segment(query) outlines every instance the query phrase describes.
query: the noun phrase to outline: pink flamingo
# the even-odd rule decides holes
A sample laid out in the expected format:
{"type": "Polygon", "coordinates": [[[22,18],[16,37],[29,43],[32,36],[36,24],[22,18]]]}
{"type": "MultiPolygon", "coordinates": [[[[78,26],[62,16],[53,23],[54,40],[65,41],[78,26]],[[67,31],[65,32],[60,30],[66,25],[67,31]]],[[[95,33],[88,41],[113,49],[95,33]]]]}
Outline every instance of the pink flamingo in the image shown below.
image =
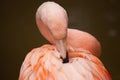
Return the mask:
{"type": "Polygon", "coordinates": [[[54,2],[45,2],[39,7],[36,13],[36,21],[39,29],[41,33],[51,44],[46,44],[41,47],[33,49],[32,51],[28,53],[22,65],[20,72],[19,80],[112,80],[108,72],[102,63],[99,59],[99,57],[101,53],[101,46],[98,40],[88,33],[75,29],[69,29],[67,28],[68,20],[67,13],[64,8],[61,7],[61,6],[54,2]]]}

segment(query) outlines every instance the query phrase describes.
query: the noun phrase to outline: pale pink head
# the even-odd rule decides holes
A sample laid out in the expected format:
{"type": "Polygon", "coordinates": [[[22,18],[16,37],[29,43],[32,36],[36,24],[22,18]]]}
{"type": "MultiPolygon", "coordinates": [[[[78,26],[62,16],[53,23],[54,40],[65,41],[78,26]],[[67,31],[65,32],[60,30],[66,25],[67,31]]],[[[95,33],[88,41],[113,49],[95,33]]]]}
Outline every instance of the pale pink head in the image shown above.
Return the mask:
{"type": "Polygon", "coordinates": [[[58,3],[52,2],[47,2],[43,3],[37,10],[36,15],[36,21],[39,29],[41,33],[47,40],[51,42],[51,43],[56,45],[58,49],[61,54],[61,55],[64,59],[66,55],[65,56],[66,52],[66,37],[67,33],[68,19],[67,14],[64,8],[57,4],[58,3]]]}

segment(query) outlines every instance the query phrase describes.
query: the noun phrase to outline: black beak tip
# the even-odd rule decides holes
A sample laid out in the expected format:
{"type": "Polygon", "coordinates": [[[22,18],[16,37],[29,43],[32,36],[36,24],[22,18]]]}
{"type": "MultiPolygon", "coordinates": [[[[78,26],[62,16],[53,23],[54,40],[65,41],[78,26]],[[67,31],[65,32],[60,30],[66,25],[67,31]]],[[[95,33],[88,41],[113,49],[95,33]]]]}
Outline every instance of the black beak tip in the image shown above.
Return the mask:
{"type": "Polygon", "coordinates": [[[66,58],[64,59],[61,57],[63,59],[63,63],[68,63],[69,62],[68,51],[66,54],[66,58]]]}

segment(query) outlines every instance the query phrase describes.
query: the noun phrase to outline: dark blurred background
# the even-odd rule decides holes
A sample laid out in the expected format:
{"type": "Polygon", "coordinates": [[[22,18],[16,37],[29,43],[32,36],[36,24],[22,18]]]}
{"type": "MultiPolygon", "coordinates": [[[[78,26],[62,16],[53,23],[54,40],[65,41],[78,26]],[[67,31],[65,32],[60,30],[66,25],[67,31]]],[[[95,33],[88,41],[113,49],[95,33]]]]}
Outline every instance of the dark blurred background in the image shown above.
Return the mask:
{"type": "MultiPolygon", "coordinates": [[[[41,3],[45,2],[45,0],[2,0],[0,3],[0,15],[1,13],[0,22],[0,37],[1,35],[0,42],[0,52],[1,50],[0,56],[1,54],[0,63],[1,70],[0,72],[1,80],[17,80],[18,78],[21,65],[27,53],[32,49],[36,47],[39,47],[47,42],[42,36],[39,32],[37,26],[36,27],[35,16],[36,10],[41,3]]],[[[103,63],[110,73],[113,79],[114,80],[120,80],[120,5],[119,0],[78,0],[80,1],[74,0],[53,0],[58,3],[66,9],[68,13],[69,19],[69,27],[74,28],[75,28],[86,31],[90,33],[96,37],[101,43],[102,47],[102,54],[100,58],[103,63]]]]}

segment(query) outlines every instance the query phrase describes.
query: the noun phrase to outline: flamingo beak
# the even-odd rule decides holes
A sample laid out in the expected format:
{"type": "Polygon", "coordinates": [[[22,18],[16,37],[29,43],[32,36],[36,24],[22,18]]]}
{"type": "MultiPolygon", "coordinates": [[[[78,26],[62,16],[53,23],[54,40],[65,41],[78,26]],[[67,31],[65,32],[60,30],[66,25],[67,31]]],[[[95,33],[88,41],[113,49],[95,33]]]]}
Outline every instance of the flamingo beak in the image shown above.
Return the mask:
{"type": "Polygon", "coordinates": [[[63,58],[63,63],[67,63],[68,61],[68,55],[66,47],[66,39],[61,39],[63,40],[54,40],[56,41],[56,45],[58,50],[60,53],[62,60],[63,58]]]}

